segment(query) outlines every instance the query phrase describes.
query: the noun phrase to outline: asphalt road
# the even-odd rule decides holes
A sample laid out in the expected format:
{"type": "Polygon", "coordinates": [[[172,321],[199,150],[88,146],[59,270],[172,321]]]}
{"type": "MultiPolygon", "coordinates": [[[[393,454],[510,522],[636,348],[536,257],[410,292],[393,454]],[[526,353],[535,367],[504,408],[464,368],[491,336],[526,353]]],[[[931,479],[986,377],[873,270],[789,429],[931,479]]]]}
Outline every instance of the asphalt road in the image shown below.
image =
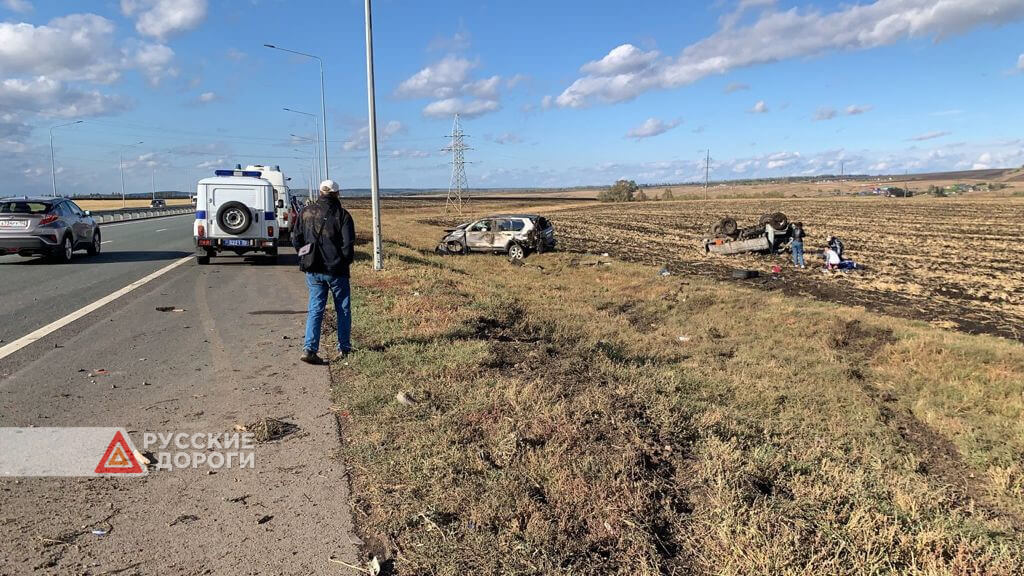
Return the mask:
{"type": "MultiPolygon", "coordinates": [[[[0,427],[122,426],[141,450],[142,433],[228,433],[267,416],[296,425],[298,429],[280,441],[256,444],[254,468],[194,468],[154,471],[144,477],[100,478],[0,478],[0,574],[204,574],[290,574],[335,573],[339,568],[330,558],[357,563],[351,525],[345,464],[337,458],[338,430],[330,405],[328,369],[299,363],[307,292],[292,250],[286,247],[277,266],[235,256],[216,258],[206,267],[187,262],[0,360],[0,427]],[[169,305],[181,311],[157,311],[169,305]]],[[[36,264],[18,257],[0,259],[2,337],[13,340],[191,254],[190,218],[166,218],[103,228],[105,253],[94,259],[83,254],[67,265],[36,264]]]]}
{"type": "Polygon", "coordinates": [[[70,313],[178,259],[193,254],[192,226],[194,214],[105,225],[101,226],[102,246],[100,255],[91,258],[83,251],[76,252],[71,263],[66,265],[55,264],[42,257],[27,258],[16,255],[0,255],[0,346],[70,313]]]}

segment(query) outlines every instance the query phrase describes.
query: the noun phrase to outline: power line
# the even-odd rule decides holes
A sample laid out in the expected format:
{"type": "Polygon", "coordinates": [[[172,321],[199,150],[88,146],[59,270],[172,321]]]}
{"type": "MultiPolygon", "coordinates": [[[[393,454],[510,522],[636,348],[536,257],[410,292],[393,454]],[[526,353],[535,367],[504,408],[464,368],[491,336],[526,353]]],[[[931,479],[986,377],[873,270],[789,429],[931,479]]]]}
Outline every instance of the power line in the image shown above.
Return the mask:
{"type": "Polygon", "coordinates": [[[446,215],[451,207],[461,216],[463,209],[463,202],[469,200],[468,196],[464,198],[464,193],[468,191],[468,185],[465,170],[465,164],[464,151],[473,149],[466,146],[464,142],[465,135],[462,131],[459,114],[455,113],[451,136],[451,144],[442,150],[452,152],[452,175],[446,202],[446,215]]]}

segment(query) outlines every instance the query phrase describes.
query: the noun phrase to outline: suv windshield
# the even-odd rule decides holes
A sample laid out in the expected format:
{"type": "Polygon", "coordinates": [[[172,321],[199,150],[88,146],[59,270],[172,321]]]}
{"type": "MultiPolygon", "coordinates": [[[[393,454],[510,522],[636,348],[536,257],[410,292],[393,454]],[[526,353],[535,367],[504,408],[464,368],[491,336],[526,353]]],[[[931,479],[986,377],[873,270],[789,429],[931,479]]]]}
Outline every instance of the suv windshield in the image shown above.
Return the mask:
{"type": "Polygon", "coordinates": [[[42,202],[17,201],[8,201],[4,202],[0,202],[0,214],[46,214],[50,209],[52,205],[42,202]]]}

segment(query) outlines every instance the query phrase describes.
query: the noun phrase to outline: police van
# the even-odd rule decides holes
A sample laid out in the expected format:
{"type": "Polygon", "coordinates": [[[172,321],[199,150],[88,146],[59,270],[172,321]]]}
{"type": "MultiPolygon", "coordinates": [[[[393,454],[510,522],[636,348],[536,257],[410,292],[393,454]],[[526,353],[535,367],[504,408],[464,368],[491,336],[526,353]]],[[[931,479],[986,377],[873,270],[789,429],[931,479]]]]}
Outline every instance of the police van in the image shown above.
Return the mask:
{"type": "Polygon", "coordinates": [[[261,172],[238,169],[232,170],[216,170],[214,177],[202,179],[198,182],[196,197],[196,216],[194,227],[197,263],[201,265],[209,264],[211,257],[226,252],[232,252],[240,255],[251,252],[262,253],[273,259],[277,258],[279,226],[276,217],[275,189],[271,182],[261,177],[261,172]]]}
{"type": "Polygon", "coordinates": [[[280,237],[284,239],[288,237],[290,226],[290,190],[287,183],[290,178],[286,178],[284,174],[276,164],[272,166],[256,164],[247,166],[244,170],[260,172],[262,178],[270,182],[275,188],[274,204],[280,237]]]}

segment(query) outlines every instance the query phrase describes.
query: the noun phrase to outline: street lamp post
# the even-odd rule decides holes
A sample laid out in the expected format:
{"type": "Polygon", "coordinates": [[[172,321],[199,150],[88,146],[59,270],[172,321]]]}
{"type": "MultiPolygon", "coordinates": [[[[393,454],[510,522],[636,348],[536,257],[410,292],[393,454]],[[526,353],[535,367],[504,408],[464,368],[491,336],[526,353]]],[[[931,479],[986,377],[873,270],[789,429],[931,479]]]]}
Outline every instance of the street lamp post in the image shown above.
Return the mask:
{"type": "MultiPolygon", "coordinates": [[[[307,116],[313,119],[316,133],[316,144],[315,148],[318,166],[320,163],[320,129],[318,117],[314,114],[293,109],[284,106],[283,110],[302,115],[307,116]]],[[[321,180],[327,177],[327,176],[321,179],[321,180]]]]}
{"type": "Polygon", "coordinates": [[[78,124],[83,122],[83,120],[76,120],[76,121],[51,127],[49,130],[49,141],[51,161],[52,196],[56,198],[57,194],[55,176],[55,162],[54,157],[53,134],[54,129],[78,124]]]}
{"type": "Polygon", "coordinates": [[[133,144],[121,145],[119,153],[119,165],[121,185],[122,201],[122,209],[126,209],[125,181],[124,179],[123,160],[123,153],[125,148],[145,143],[141,141],[133,144]]]}
{"type": "Polygon", "coordinates": [[[319,64],[321,91],[321,115],[323,130],[323,173],[325,178],[329,178],[328,145],[325,99],[325,90],[323,61],[319,56],[279,47],[272,44],[264,44],[264,46],[273,49],[279,50],[306,57],[316,59],[319,64]]]}
{"type": "Polygon", "coordinates": [[[375,270],[382,270],[381,228],[380,213],[378,166],[378,152],[377,148],[373,58],[372,35],[372,19],[371,0],[365,0],[365,32],[368,102],[371,185],[371,193],[373,237],[373,266],[375,270]]]}
{"type": "MultiPolygon", "coordinates": [[[[311,161],[310,182],[316,179],[316,161],[317,155],[315,151],[318,146],[315,146],[313,155],[311,155],[311,161]]],[[[310,199],[314,199],[312,184],[308,188],[308,194],[310,199]]],[[[306,141],[313,142],[313,140],[311,139],[292,134],[293,137],[306,141]]],[[[299,149],[293,149],[297,152],[301,152],[299,149]]]]}

